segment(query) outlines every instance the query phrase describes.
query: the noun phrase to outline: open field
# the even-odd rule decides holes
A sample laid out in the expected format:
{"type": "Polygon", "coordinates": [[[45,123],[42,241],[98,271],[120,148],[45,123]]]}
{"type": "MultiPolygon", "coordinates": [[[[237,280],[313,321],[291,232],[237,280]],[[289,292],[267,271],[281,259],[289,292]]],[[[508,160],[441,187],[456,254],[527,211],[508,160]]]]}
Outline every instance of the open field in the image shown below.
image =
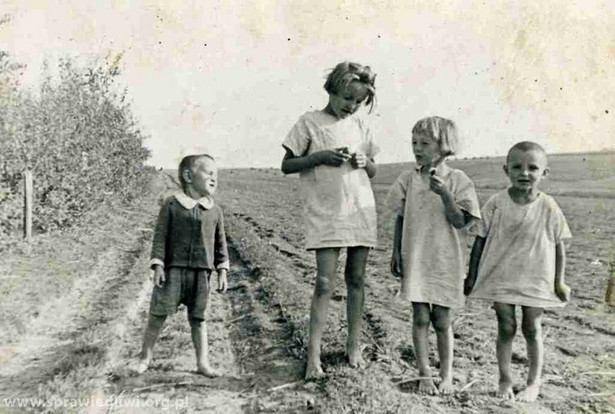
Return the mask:
{"type": "MultiPolygon", "coordinates": [[[[373,185],[379,207],[379,246],[369,255],[364,322],[364,354],[370,365],[360,372],[347,367],[344,360],[345,331],[345,290],[341,280],[331,305],[323,355],[327,379],[304,384],[302,378],[309,307],[314,281],[314,256],[303,249],[302,205],[297,176],[284,177],[278,170],[221,170],[218,199],[223,208],[233,255],[229,293],[225,295],[214,294],[208,322],[213,363],[228,373],[223,379],[208,379],[194,374],[193,352],[184,311],[170,318],[156,348],[152,370],[136,378],[129,369],[138,354],[151,288],[146,267],[158,199],[176,189],[173,179],[163,172],[138,201],[123,209],[108,208],[94,214],[89,228],[37,238],[31,249],[19,244],[5,253],[0,269],[0,412],[24,412],[24,408],[9,408],[3,399],[33,397],[49,402],[79,398],[121,396],[160,404],[143,408],[110,407],[89,412],[168,412],[190,412],[471,413],[615,413],[615,312],[603,306],[609,258],[615,247],[615,154],[551,156],[551,175],[543,188],[556,198],[568,220],[574,237],[569,246],[567,279],[573,290],[573,298],[566,308],[546,314],[544,326],[546,357],[543,391],[536,404],[504,403],[491,395],[498,376],[495,360],[495,317],[488,304],[472,302],[458,312],[455,322],[455,395],[427,397],[415,394],[417,372],[412,348],[410,307],[392,300],[399,283],[388,271],[392,233],[392,217],[381,205],[390,184],[407,165],[382,165],[373,185]]],[[[499,159],[453,161],[475,181],[481,201],[507,184],[499,159]]],[[[525,348],[520,332],[515,342],[513,365],[516,384],[521,385],[526,372],[525,348]]],[[[85,408],[48,406],[28,409],[32,412],[86,412],[85,408]]],[[[435,335],[432,335],[432,364],[435,368],[435,335]]]]}
{"type": "MultiPolygon", "coordinates": [[[[326,367],[333,373],[325,383],[324,391],[330,401],[320,407],[336,412],[350,410],[356,412],[408,412],[409,407],[415,407],[417,412],[522,412],[529,409],[544,412],[610,412],[615,403],[615,337],[615,313],[604,308],[603,301],[607,275],[607,258],[615,247],[615,154],[592,154],[550,156],[551,173],[543,188],[555,196],[569,222],[574,238],[569,245],[567,279],[575,294],[572,302],[562,310],[547,313],[545,320],[546,350],[545,383],[539,403],[526,407],[501,402],[489,395],[497,381],[495,358],[495,316],[487,303],[471,302],[458,313],[454,328],[456,340],[455,356],[456,386],[461,389],[471,384],[467,390],[452,397],[420,397],[413,392],[414,382],[394,383],[417,375],[413,357],[410,326],[411,312],[406,305],[394,303],[392,297],[399,284],[388,271],[392,241],[392,216],[382,205],[390,184],[407,165],[382,165],[372,183],[379,207],[379,247],[370,255],[366,290],[365,341],[372,365],[360,374],[341,365],[345,339],[344,288],[341,282],[330,317],[325,343],[326,367]]],[[[270,277],[275,279],[273,291],[278,293],[294,324],[303,335],[314,278],[314,258],[303,250],[302,209],[297,177],[284,177],[279,171],[236,170],[227,172],[222,183],[220,196],[230,217],[232,237],[253,233],[274,251],[271,256],[284,263],[285,273],[271,272],[270,277]]],[[[481,203],[497,190],[506,187],[508,181],[502,170],[502,159],[456,161],[451,164],[462,169],[475,181],[481,203]]],[[[526,371],[524,342],[520,334],[515,343],[514,365],[517,380],[520,386],[526,371]]],[[[265,265],[275,259],[266,257],[257,261],[265,265]]]]}

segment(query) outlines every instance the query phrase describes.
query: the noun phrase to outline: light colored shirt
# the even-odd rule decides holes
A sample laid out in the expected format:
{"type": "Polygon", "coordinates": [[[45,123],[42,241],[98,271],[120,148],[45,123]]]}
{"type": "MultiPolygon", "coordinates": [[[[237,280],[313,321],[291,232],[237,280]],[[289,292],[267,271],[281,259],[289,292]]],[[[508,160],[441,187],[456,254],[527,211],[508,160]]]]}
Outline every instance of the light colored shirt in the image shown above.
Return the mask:
{"type": "MultiPolygon", "coordinates": [[[[377,228],[375,200],[367,172],[364,168],[354,169],[348,161],[339,166],[320,165],[300,172],[301,185],[305,201],[306,249],[357,246],[375,247],[377,242],[377,228]]],[[[351,153],[360,151],[372,159],[378,152],[378,148],[367,125],[359,118],[355,116],[339,119],[322,111],[312,111],[302,115],[283,141],[283,147],[290,150],[295,157],[306,156],[319,151],[347,147],[351,153]]]]}
{"type": "Polygon", "coordinates": [[[451,168],[445,163],[441,163],[436,169],[436,174],[440,176],[452,194],[458,207],[466,212],[472,217],[464,229],[455,229],[445,216],[444,205],[440,196],[429,189],[429,177],[422,175],[415,169],[403,172],[389,190],[386,202],[390,208],[404,219],[401,244],[401,255],[403,272],[400,295],[402,299],[439,305],[449,307],[457,307],[463,304],[463,282],[465,275],[467,252],[467,234],[465,230],[472,222],[480,218],[480,209],[473,182],[463,171],[451,168]]]}
{"type": "Polygon", "coordinates": [[[560,307],[566,305],[555,295],[554,288],[556,255],[556,245],[564,239],[570,238],[571,234],[564,216],[554,199],[549,195],[542,193],[531,203],[524,205],[516,204],[510,197],[506,189],[492,196],[484,205],[482,211],[482,220],[476,228],[477,235],[486,239],[478,270],[477,278],[474,289],[470,297],[484,299],[491,301],[533,307],[560,307]]]}

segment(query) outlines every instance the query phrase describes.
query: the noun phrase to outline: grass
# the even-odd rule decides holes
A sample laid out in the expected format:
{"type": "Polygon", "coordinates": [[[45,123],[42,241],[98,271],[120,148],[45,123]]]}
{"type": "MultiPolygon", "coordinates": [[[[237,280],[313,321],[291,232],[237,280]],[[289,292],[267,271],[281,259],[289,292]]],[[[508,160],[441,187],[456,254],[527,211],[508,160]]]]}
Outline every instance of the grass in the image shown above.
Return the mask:
{"type": "Polygon", "coordinates": [[[11,284],[1,284],[3,299],[0,303],[0,326],[9,328],[1,331],[0,346],[11,347],[20,353],[15,358],[22,358],[20,365],[5,366],[1,376],[14,396],[35,397],[49,400],[87,398],[105,383],[108,367],[114,356],[114,346],[121,332],[129,308],[142,284],[145,273],[151,230],[157,209],[156,197],[158,184],[129,205],[108,204],[90,213],[86,226],[73,228],[69,231],[37,236],[32,245],[17,244],[3,254],[2,274],[12,274],[11,284]],[[38,356],[35,360],[28,359],[31,353],[38,356]]]}

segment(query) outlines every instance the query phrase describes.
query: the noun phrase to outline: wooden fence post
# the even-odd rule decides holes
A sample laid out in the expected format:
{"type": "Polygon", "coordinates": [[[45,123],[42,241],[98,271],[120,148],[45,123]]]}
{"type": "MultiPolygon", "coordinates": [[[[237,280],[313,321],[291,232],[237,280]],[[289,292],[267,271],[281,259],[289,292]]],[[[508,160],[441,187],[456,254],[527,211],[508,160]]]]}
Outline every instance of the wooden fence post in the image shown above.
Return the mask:
{"type": "Polygon", "coordinates": [[[33,175],[31,169],[26,169],[24,173],[24,237],[28,243],[32,238],[32,215],[33,193],[33,175]]]}
{"type": "Polygon", "coordinates": [[[609,261],[609,276],[607,282],[607,287],[605,297],[605,301],[608,306],[615,307],[615,262],[609,261]]]}

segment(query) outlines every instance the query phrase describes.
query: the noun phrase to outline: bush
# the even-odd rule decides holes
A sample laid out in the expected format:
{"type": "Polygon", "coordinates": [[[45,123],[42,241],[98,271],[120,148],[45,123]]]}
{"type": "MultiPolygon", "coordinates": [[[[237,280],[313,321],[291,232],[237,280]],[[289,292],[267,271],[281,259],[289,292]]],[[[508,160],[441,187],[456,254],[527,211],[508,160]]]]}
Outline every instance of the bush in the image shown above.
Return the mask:
{"type": "Polygon", "coordinates": [[[20,226],[23,191],[21,182],[25,168],[32,169],[34,177],[34,226],[39,232],[68,227],[85,213],[108,198],[131,200],[138,191],[144,176],[144,161],[149,157],[149,151],[143,147],[144,136],[139,129],[126,100],[125,91],[118,88],[117,81],[119,56],[113,61],[97,62],[85,68],[76,66],[70,59],[61,60],[56,81],[47,73],[37,94],[19,87],[6,70],[2,73],[4,55],[0,54],[0,76],[0,98],[0,151],[3,155],[0,164],[0,235],[14,232],[20,226]]]}

